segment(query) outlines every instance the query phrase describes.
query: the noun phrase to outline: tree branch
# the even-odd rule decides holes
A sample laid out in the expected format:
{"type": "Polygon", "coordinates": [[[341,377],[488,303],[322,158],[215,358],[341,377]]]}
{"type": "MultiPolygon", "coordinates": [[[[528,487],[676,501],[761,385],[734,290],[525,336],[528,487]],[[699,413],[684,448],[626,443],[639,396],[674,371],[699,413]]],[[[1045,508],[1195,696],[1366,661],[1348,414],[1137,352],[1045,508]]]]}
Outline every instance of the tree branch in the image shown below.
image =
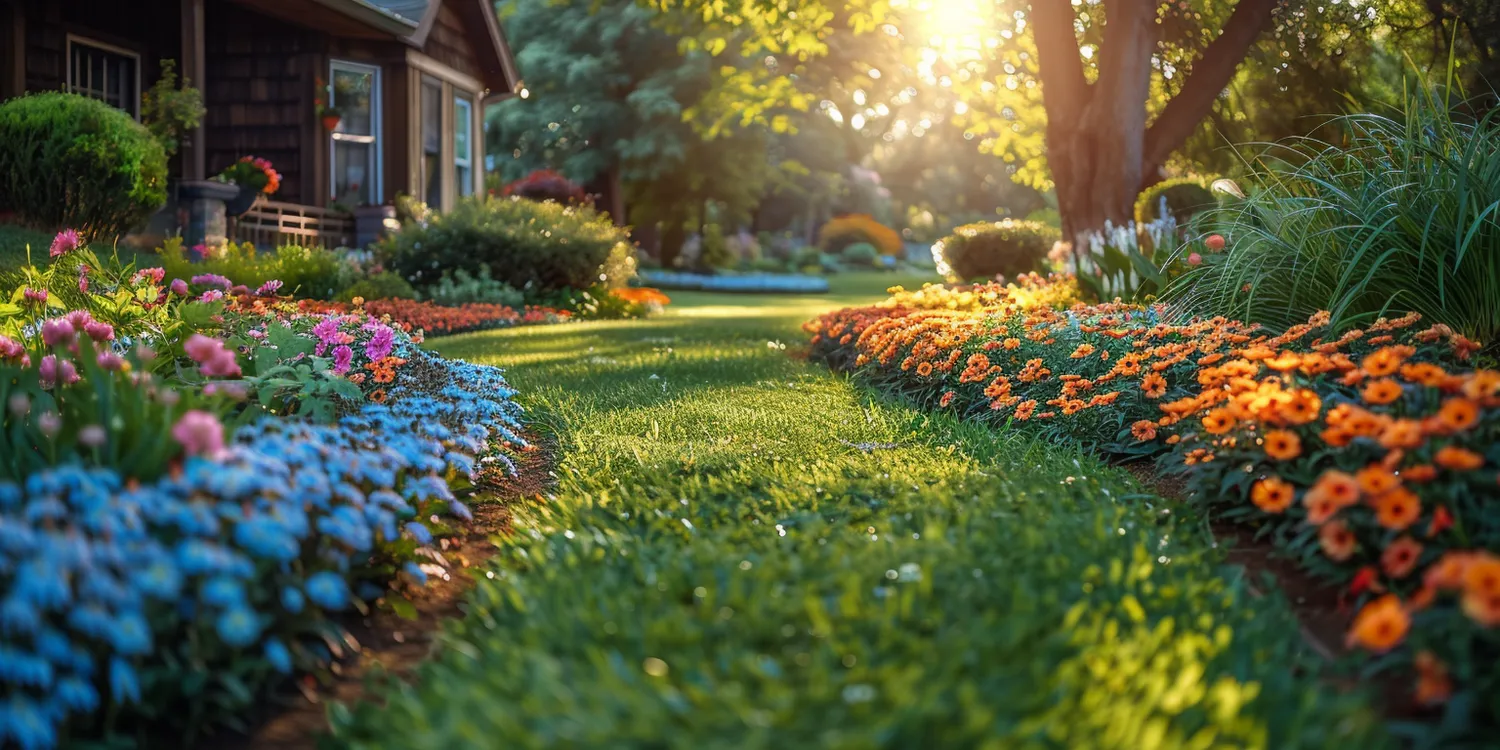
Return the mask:
{"type": "Polygon", "coordinates": [[[1070,121],[1076,119],[1087,103],[1090,93],[1074,28],[1075,12],[1070,0],[1033,0],[1029,19],[1034,28],[1038,59],[1038,69],[1048,121],[1070,121]]]}
{"type": "Polygon", "coordinates": [[[1144,175],[1151,175],[1190,136],[1210,111],[1215,100],[1228,84],[1253,43],[1269,25],[1277,0],[1240,0],[1226,23],[1223,31],[1205,50],[1203,55],[1193,66],[1181,90],[1166,106],[1148,129],[1144,153],[1144,175]]]}

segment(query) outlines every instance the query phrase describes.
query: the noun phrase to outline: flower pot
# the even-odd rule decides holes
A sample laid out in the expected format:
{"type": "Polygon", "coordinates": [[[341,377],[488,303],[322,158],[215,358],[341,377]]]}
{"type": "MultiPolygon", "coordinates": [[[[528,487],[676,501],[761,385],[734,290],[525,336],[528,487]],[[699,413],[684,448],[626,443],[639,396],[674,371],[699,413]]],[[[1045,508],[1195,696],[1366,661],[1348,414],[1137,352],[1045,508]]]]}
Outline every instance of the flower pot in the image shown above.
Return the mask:
{"type": "Polygon", "coordinates": [[[331,132],[332,131],[336,130],[341,122],[341,115],[333,114],[327,114],[322,116],[322,121],[325,129],[331,132]]]}
{"type": "Polygon", "coordinates": [[[235,197],[225,202],[226,213],[231,216],[240,216],[247,212],[261,195],[260,191],[241,184],[235,197]]]}

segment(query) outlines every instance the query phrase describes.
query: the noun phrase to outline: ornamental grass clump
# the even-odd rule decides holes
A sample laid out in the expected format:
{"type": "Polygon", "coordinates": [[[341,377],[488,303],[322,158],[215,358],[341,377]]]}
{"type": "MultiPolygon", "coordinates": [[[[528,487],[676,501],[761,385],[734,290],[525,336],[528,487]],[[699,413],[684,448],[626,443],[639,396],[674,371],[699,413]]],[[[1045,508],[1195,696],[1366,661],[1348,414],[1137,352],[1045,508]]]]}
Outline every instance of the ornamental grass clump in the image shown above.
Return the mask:
{"type": "Polygon", "coordinates": [[[1226,251],[1180,279],[1167,298],[1197,314],[1222,315],[1284,329],[1326,309],[1336,329],[1365,326],[1379,317],[1414,312],[1488,345],[1500,338],[1500,122],[1496,110],[1476,121],[1451,112],[1440,100],[1418,96],[1408,101],[1404,115],[1351,114],[1338,120],[1348,143],[1332,144],[1306,139],[1287,142],[1251,178],[1247,197],[1210,213],[1207,218],[1227,240],[1226,251]]]}

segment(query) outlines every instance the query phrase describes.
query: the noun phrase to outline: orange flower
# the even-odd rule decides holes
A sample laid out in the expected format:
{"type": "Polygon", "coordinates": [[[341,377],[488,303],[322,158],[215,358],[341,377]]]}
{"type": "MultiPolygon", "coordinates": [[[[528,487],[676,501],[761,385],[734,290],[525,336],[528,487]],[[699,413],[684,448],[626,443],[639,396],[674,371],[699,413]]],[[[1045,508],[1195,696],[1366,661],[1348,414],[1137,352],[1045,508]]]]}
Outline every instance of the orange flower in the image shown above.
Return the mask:
{"type": "Polygon", "coordinates": [[[1367,495],[1372,496],[1380,495],[1392,490],[1401,484],[1401,479],[1395,474],[1379,464],[1372,464],[1356,472],[1356,476],[1360,490],[1367,495]]]}
{"type": "Polygon", "coordinates": [[[1433,516],[1426,533],[1427,538],[1431,538],[1454,525],[1454,520],[1445,506],[1440,505],[1435,508],[1433,516]]]}
{"type": "Polygon", "coordinates": [[[1465,590],[1490,595],[1500,595],[1500,558],[1488,553],[1477,553],[1464,567],[1462,582],[1465,590]]]}
{"type": "Polygon", "coordinates": [[[1309,389],[1301,389],[1295,393],[1289,401],[1285,403],[1280,412],[1281,416],[1288,422],[1292,424],[1307,424],[1317,419],[1321,408],[1321,400],[1316,393],[1309,389]]]}
{"type": "Polygon", "coordinates": [[[1012,337],[1010,338],[1006,338],[1002,343],[1003,348],[1007,350],[1014,350],[1020,347],[1021,343],[1020,339],[1012,337]]]}
{"type": "Polygon", "coordinates": [[[1403,535],[1388,545],[1382,554],[1381,559],[1382,568],[1389,577],[1399,579],[1409,575],[1417,563],[1424,546],[1410,537],[1403,535]]]}
{"type": "Polygon", "coordinates": [[[1470,564],[1476,557],[1474,553],[1455,551],[1448,551],[1439,558],[1436,563],[1429,567],[1424,575],[1424,585],[1437,590],[1451,590],[1463,587],[1467,570],[1470,564]]]}
{"type": "Polygon", "coordinates": [[[1094,353],[1095,349],[1093,345],[1086,343],[1082,343],[1071,353],[1070,358],[1079,359],[1086,357],[1094,353]]]}
{"type": "Polygon", "coordinates": [[[1453,398],[1444,402],[1437,415],[1437,421],[1447,430],[1451,432],[1458,432],[1467,430],[1473,427],[1478,421],[1478,405],[1466,398],[1453,398]]]}
{"type": "Polygon", "coordinates": [[[1414,448],[1420,446],[1424,439],[1423,431],[1421,423],[1415,420],[1405,419],[1399,419],[1393,421],[1382,430],[1379,437],[1380,444],[1389,449],[1398,449],[1414,448]]]}
{"type": "Polygon", "coordinates": [[[1402,378],[1414,383],[1429,387],[1440,387],[1448,377],[1446,371],[1436,365],[1428,363],[1410,363],[1401,366],[1399,371],[1402,378]]]}
{"type": "Polygon", "coordinates": [[[1309,491],[1309,495],[1326,496],[1338,509],[1356,504],[1360,496],[1359,482],[1347,473],[1335,470],[1328,470],[1322,473],[1309,491]]]}
{"type": "Polygon", "coordinates": [[[1295,353],[1287,351],[1283,351],[1273,358],[1265,360],[1264,364],[1269,368],[1281,372],[1289,372],[1296,369],[1302,365],[1302,358],[1295,353]]]}
{"type": "Polygon", "coordinates": [[[1409,616],[1398,598],[1393,594],[1387,594],[1367,604],[1356,616],[1348,636],[1348,642],[1376,652],[1385,652],[1396,646],[1405,638],[1410,626],[1409,616]]]}
{"type": "Polygon", "coordinates": [[[1453,686],[1446,666],[1429,651],[1424,650],[1418,652],[1413,663],[1418,675],[1418,681],[1413,698],[1419,703],[1426,705],[1434,705],[1444,703],[1451,695],[1453,686]]]}
{"type": "Polygon", "coordinates": [[[1483,456],[1472,451],[1456,446],[1449,445],[1439,450],[1433,458],[1436,463],[1444,468],[1456,471],[1471,471],[1480,468],[1484,462],[1483,456]]]}
{"type": "Polygon", "coordinates": [[[1289,460],[1298,457],[1301,452],[1301,442],[1297,434],[1287,430],[1270,430],[1264,436],[1263,446],[1267,455],[1271,458],[1278,460],[1289,460]]]}
{"type": "Polygon", "coordinates": [[[1137,442],[1147,442],[1155,439],[1157,432],[1157,427],[1155,423],[1149,420],[1141,420],[1132,424],[1131,429],[1132,435],[1137,442]]]}
{"type": "Polygon", "coordinates": [[[370,393],[369,397],[372,402],[379,404],[385,402],[387,398],[387,392],[383,389],[377,389],[370,393]]]}
{"type": "Polygon", "coordinates": [[[1384,377],[1395,373],[1405,358],[1396,347],[1386,346],[1367,356],[1361,361],[1361,368],[1372,377],[1384,377]]]}
{"type": "Polygon", "coordinates": [[[1389,378],[1382,378],[1368,381],[1362,390],[1362,397],[1365,402],[1374,405],[1382,405],[1392,403],[1402,395],[1402,389],[1399,383],[1389,378]]]}
{"type": "Polygon", "coordinates": [[[1493,627],[1500,626],[1500,594],[1486,593],[1466,590],[1462,598],[1462,610],[1475,622],[1485,627],[1493,627]]]}
{"type": "Polygon", "coordinates": [[[1212,410],[1201,419],[1203,425],[1208,432],[1216,435],[1226,433],[1233,427],[1235,420],[1225,409],[1220,408],[1212,410]]]}
{"type": "Polygon", "coordinates": [[[930,376],[933,371],[933,363],[924,361],[918,364],[916,369],[919,376],[926,377],[930,376]]]}
{"type": "Polygon", "coordinates": [[[1279,477],[1273,476],[1258,480],[1252,488],[1251,496],[1252,502],[1262,510],[1268,513],[1283,513],[1291,504],[1294,497],[1294,489],[1292,485],[1279,477]]]}
{"type": "Polygon", "coordinates": [[[1401,472],[1401,477],[1405,480],[1410,482],[1421,483],[1427,482],[1436,478],[1437,474],[1436,468],[1429,464],[1421,464],[1408,467],[1401,472]]]}
{"type": "Polygon", "coordinates": [[[1165,394],[1167,387],[1166,379],[1158,373],[1152,372],[1143,377],[1141,385],[1143,394],[1148,398],[1153,399],[1159,398],[1165,394]]]}
{"type": "Polygon", "coordinates": [[[1402,487],[1374,498],[1371,502],[1376,511],[1376,521],[1385,528],[1399,531],[1408,528],[1417,520],[1421,513],[1420,499],[1408,489],[1402,487]]]}
{"type": "Polygon", "coordinates": [[[1495,406],[1500,398],[1500,371],[1490,370],[1475,370],[1463,384],[1462,391],[1469,398],[1480,402],[1488,406],[1495,406]]]}
{"type": "Polygon", "coordinates": [[[949,406],[956,396],[955,392],[950,390],[944,393],[941,398],[939,404],[940,408],[945,408],[949,406]]]}
{"type": "Polygon", "coordinates": [[[1319,538],[1320,546],[1326,556],[1333,560],[1341,562],[1350,558],[1355,550],[1356,546],[1356,538],[1345,522],[1341,520],[1335,520],[1322,526],[1319,530],[1319,538]]]}
{"type": "Polygon", "coordinates": [[[1016,408],[1014,416],[1018,420],[1025,421],[1031,418],[1037,407],[1037,402],[1034,400],[1027,400],[1020,403],[1016,408]]]}

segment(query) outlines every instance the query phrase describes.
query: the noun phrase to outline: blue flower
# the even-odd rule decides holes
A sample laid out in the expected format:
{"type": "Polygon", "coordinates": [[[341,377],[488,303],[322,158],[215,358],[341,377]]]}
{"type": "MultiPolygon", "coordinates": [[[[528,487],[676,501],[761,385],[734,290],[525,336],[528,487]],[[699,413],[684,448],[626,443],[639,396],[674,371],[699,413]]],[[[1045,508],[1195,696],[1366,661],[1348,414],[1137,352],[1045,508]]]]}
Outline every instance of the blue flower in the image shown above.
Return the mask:
{"type": "Polygon", "coordinates": [[[58,681],[53,693],[59,702],[71,712],[91,712],[99,706],[99,694],[93,685],[88,681],[76,676],[69,676],[58,681]]]}
{"type": "Polygon", "coordinates": [[[31,603],[23,599],[12,596],[5,599],[0,605],[0,628],[6,633],[29,633],[35,631],[40,624],[40,615],[36,607],[31,603]]]}
{"type": "Polygon", "coordinates": [[[0,740],[9,739],[25,750],[55,747],[57,741],[55,724],[40,705],[22,696],[12,696],[9,701],[0,706],[0,740]]]}
{"type": "Polygon", "coordinates": [[[343,578],[335,573],[326,571],[313,574],[307,581],[305,586],[308,597],[317,605],[322,608],[332,610],[339,610],[347,606],[349,595],[347,584],[343,578]]]}
{"type": "Polygon", "coordinates": [[[262,627],[260,620],[254,613],[242,606],[234,606],[222,613],[216,620],[216,630],[225,643],[234,647],[244,647],[250,645],[259,637],[262,627]]]}
{"type": "Polygon", "coordinates": [[[432,534],[425,524],[415,521],[405,524],[405,529],[419,545],[425,546],[431,544],[433,540],[432,534]]]}
{"type": "Polygon", "coordinates": [[[176,596],[180,589],[182,581],[182,577],[168,559],[159,559],[148,566],[134,581],[138,589],[147,595],[159,599],[166,599],[176,596]]]}
{"type": "Polygon", "coordinates": [[[116,657],[110,660],[109,673],[109,680],[112,698],[118,703],[135,702],[140,701],[140,690],[138,678],[133,667],[123,659],[116,657]]]}
{"type": "Polygon", "coordinates": [[[22,564],[16,572],[14,580],[15,584],[14,595],[39,607],[49,609],[60,607],[71,600],[71,593],[62,571],[45,561],[30,560],[22,564]]]}
{"type": "Polygon", "coordinates": [[[265,658],[276,671],[284,674],[292,672],[292,658],[288,649],[279,639],[271,638],[265,645],[265,658]]]}
{"type": "Polygon", "coordinates": [[[282,589],[281,601],[284,608],[289,612],[295,614],[301,612],[305,605],[305,598],[301,591],[294,587],[289,586],[282,589]]]}
{"type": "Polygon", "coordinates": [[[245,596],[245,591],[242,583],[232,578],[217,577],[208,581],[202,588],[201,596],[203,601],[221,607],[229,607],[243,603],[245,596]]]}
{"type": "Polygon", "coordinates": [[[234,531],[235,542],[255,556],[281,561],[289,561],[296,558],[299,551],[296,539],[279,523],[274,519],[262,516],[238,523],[234,531]]]}
{"type": "Polygon", "coordinates": [[[404,572],[414,580],[419,585],[425,585],[427,582],[427,575],[416,562],[406,562],[403,567],[404,572]]]}
{"type": "Polygon", "coordinates": [[[23,685],[44,688],[51,686],[54,676],[54,666],[45,659],[36,655],[9,645],[0,645],[0,680],[11,685],[23,685]]]}
{"type": "Polygon", "coordinates": [[[118,653],[129,655],[145,654],[151,650],[152,638],[150,628],[143,615],[137,612],[126,612],[116,616],[113,629],[109,635],[111,642],[118,653]]]}

